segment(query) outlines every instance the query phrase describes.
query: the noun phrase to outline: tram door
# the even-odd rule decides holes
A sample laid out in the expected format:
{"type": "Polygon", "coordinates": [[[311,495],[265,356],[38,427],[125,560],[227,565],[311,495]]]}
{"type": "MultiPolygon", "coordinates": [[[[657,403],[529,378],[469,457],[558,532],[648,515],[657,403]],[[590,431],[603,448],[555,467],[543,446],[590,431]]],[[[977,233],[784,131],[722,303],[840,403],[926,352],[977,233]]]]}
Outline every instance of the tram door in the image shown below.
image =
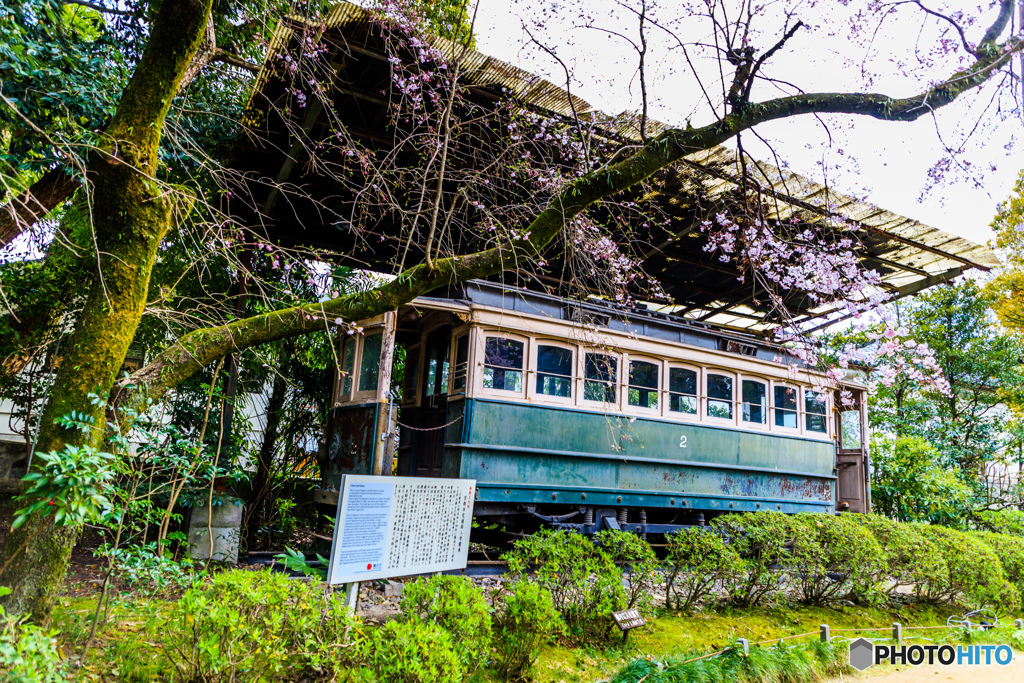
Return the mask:
{"type": "Polygon", "coordinates": [[[447,422],[447,398],[449,367],[449,350],[452,332],[450,327],[442,327],[432,332],[427,336],[423,361],[425,375],[421,390],[419,429],[430,430],[417,433],[418,438],[415,476],[441,477],[443,461],[443,449],[446,429],[438,429],[447,422]]]}
{"type": "Polygon", "coordinates": [[[866,416],[864,400],[866,395],[860,392],[853,406],[841,408],[837,416],[837,453],[836,458],[837,490],[837,509],[853,512],[870,512],[870,491],[867,480],[867,431],[865,421],[866,416]]]}

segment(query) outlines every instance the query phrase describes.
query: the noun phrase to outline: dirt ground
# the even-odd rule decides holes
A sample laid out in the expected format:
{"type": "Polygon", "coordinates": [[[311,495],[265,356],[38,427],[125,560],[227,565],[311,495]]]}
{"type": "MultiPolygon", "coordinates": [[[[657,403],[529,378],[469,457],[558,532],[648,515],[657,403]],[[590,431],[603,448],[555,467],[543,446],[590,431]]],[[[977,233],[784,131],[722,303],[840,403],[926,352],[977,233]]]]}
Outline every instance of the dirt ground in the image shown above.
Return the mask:
{"type": "Polygon", "coordinates": [[[868,675],[842,679],[833,679],[830,683],[915,683],[1024,683],[1024,654],[1015,651],[1013,660],[1007,665],[985,665],[977,666],[957,665],[943,666],[939,665],[910,667],[897,671],[891,671],[878,675],[870,675],[872,670],[868,670],[868,675]]]}

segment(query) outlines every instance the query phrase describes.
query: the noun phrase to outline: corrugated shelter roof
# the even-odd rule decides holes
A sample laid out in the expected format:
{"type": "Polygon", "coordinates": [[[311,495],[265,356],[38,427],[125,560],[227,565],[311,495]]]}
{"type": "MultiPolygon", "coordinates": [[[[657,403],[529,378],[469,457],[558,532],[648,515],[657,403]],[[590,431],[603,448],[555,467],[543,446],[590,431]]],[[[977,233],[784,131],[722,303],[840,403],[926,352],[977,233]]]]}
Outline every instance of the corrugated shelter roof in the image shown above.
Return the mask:
{"type": "MultiPolygon", "coordinates": [[[[839,192],[814,180],[760,161],[753,172],[768,200],[769,219],[787,220],[798,214],[801,220],[833,225],[838,221],[855,225],[862,264],[881,273],[884,287],[897,296],[906,296],[946,281],[971,268],[987,270],[999,263],[991,249],[839,192]]],[[[689,155],[660,176],[645,199],[655,197],[670,210],[678,206],[679,228],[671,239],[652,238],[653,249],[644,254],[644,269],[659,280],[672,299],[671,310],[688,318],[758,333],[776,325],[750,291],[737,282],[738,271],[704,252],[691,197],[715,200],[736,189],[740,166],[735,152],[723,146],[689,155]]],[[[386,75],[386,56],[372,39],[373,14],[345,1],[334,6],[323,23],[314,27],[297,17],[289,17],[276,28],[254,90],[254,100],[274,101],[279,62],[275,58],[293,45],[294,33],[300,26],[323,31],[320,40],[332,41],[355,61],[341,60],[350,86],[340,91],[336,112],[348,107],[358,110],[358,124],[370,134],[384,121],[390,82],[386,75]]],[[[451,59],[459,59],[466,82],[496,90],[503,89],[523,103],[565,117],[576,116],[601,126],[609,137],[623,142],[640,141],[637,116],[609,117],[558,85],[498,59],[435,37],[432,42],[451,59]]],[[[317,225],[317,211],[305,210],[298,231],[294,220],[303,210],[301,197],[277,202],[281,189],[270,189],[259,221],[267,227],[270,238],[283,242],[310,244],[343,252],[353,265],[388,270],[393,264],[392,236],[380,235],[382,245],[372,253],[362,252],[333,225],[317,225]]],[[[270,133],[279,137],[277,144],[242,143],[238,156],[243,171],[302,185],[307,194],[332,191],[330,187],[319,187],[312,171],[296,177],[294,168],[304,168],[294,144],[269,122],[270,133]]],[[[826,318],[830,311],[795,294],[786,301],[798,319],[826,318]]],[[[669,127],[656,121],[647,121],[648,136],[669,127]]],[[[317,116],[302,125],[308,131],[318,125],[317,116]]],[[[515,283],[530,286],[525,278],[515,283]]]]}

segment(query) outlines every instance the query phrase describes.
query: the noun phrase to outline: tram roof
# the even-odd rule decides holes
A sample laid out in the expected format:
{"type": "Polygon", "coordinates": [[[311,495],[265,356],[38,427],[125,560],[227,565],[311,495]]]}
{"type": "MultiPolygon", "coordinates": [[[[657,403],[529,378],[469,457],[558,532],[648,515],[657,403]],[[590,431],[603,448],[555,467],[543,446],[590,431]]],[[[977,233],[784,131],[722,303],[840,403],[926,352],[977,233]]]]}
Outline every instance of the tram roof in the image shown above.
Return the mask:
{"type": "MultiPolygon", "coordinates": [[[[378,234],[357,236],[342,227],[309,198],[336,196],[337,182],[318,174],[271,105],[282,100],[288,87],[279,76],[279,56],[294,42],[304,20],[290,16],[278,24],[254,90],[252,110],[262,114],[256,123],[261,136],[242,139],[235,149],[235,167],[246,175],[258,212],[251,207],[235,208],[250,225],[261,225],[269,239],[287,246],[311,246],[332,251],[343,264],[383,272],[393,272],[400,238],[383,230],[378,234]]],[[[704,251],[696,198],[713,201],[736,189],[740,166],[735,152],[721,146],[687,156],[658,176],[643,199],[656,199],[674,217],[669,236],[650,239],[643,254],[643,270],[658,280],[672,301],[661,302],[662,310],[693,321],[756,334],[772,329],[777,323],[756,300],[750,286],[738,282],[739,271],[704,251]]],[[[800,175],[762,161],[753,171],[769,202],[769,218],[824,223],[838,217],[855,226],[861,263],[882,275],[882,286],[900,298],[950,280],[972,268],[987,270],[999,263],[989,248],[855,198],[800,175]]],[[[320,27],[329,50],[323,57],[335,66],[345,85],[332,92],[333,113],[355,134],[386,144],[389,73],[387,58],[372,28],[371,12],[343,1],[333,7],[320,27]]],[[[574,114],[595,123],[609,139],[630,143],[641,140],[635,119],[608,117],[557,85],[476,50],[464,50],[438,37],[434,43],[459,63],[473,92],[496,99],[510,94],[530,107],[566,117],[574,114]]],[[[825,326],[839,314],[831,308],[814,304],[801,292],[788,292],[783,298],[797,321],[825,326]]],[[[327,116],[314,104],[306,109],[300,124],[308,134],[327,129],[327,116]]],[[[503,273],[505,284],[532,287],[564,284],[524,273],[503,273]]],[[[648,120],[647,133],[653,136],[668,126],[648,120]]]]}

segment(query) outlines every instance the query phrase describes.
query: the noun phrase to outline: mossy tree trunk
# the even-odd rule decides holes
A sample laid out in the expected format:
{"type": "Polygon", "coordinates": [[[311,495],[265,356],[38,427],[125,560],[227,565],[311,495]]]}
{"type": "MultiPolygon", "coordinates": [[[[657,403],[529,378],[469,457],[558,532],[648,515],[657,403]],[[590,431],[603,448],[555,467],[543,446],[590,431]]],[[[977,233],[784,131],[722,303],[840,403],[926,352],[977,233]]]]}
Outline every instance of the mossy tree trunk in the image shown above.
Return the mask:
{"type": "MultiPolygon", "coordinates": [[[[191,204],[187,195],[170,191],[155,180],[158,164],[158,149],[167,112],[202,37],[210,13],[212,0],[163,0],[152,24],[150,39],[98,150],[90,157],[88,168],[93,197],[92,207],[96,249],[99,256],[92,285],[59,368],[42,419],[37,446],[39,452],[59,450],[69,443],[98,446],[104,437],[105,406],[90,403],[90,394],[108,396],[142,317],[156,251],[178,212],[187,212],[191,204]],[[94,417],[96,428],[88,435],[59,428],[54,420],[74,410],[94,417]]],[[[11,614],[31,613],[36,620],[45,622],[64,578],[79,528],[54,526],[51,518],[35,517],[8,535],[0,554],[0,584],[14,589],[2,602],[11,614]]]]}

